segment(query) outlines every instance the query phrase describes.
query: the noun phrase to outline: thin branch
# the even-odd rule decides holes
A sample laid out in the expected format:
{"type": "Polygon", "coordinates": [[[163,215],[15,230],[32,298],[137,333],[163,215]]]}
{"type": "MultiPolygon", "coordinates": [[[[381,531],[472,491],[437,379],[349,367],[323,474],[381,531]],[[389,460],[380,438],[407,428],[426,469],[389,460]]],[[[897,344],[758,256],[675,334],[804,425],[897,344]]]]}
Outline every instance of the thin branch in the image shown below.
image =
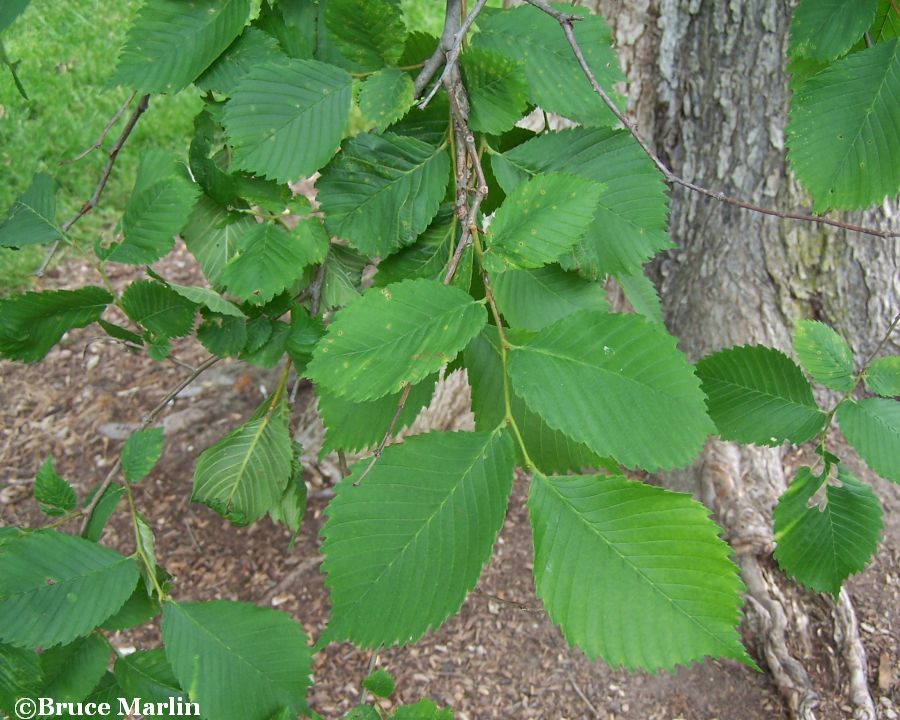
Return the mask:
{"type": "Polygon", "coordinates": [[[639,133],[636,126],[620,109],[600,84],[587,62],[574,33],[573,18],[548,7],[540,0],[526,0],[531,4],[549,14],[558,20],[575,57],[584,74],[589,81],[593,90],[628,131],[662,174],[668,182],[680,185],[690,190],[740,208],[758,213],[781,218],[821,224],[888,239],[900,236],[900,232],[870,228],[829,218],[792,211],[782,211],[748,202],[705,187],[685,179],[677,174],[664,163],[639,133]]]}
{"type": "Polygon", "coordinates": [[[509,606],[515,609],[535,613],[543,613],[543,608],[539,607],[535,607],[523,602],[507,599],[477,588],[471,591],[471,595],[477,595],[504,605],[509,606]]]}
{"type": "MultiPolygon", "coordinates": [[[[488,192],[488,187],[473,133],[468,125],[469,99],[459,71],[458,62],[459,52],[466,34],[477,16],[485,5],[487,0],[479,0],[461,24],[459,18],[461,11],[458,0],[448,0],[445,24],[440,50],[444,49],[447,38],[452,38],[452,43],[447,51],[445,68],[435,88],[442,86],[447,90],[454,122],[454,135],[456,139],[456,211],[463,224],[460,240],[450,261],[443,283],[448,286],[455,276],[466,248],[471,245],[474,234],[477,230],[477,220],[480,207],[488,192]],[[472,201],[468,199],[473,189],[472,201]]],[[[390,424],[367,466],[353,486],[358,486],[369,473],[388,445],[410,394],[412,384],[407,384],[404,388],[390,424]]],[[[436,93],[434,88],[420,106],[425,106],[436,93]]]]}
{"type": "MultiPolygon", "coordinates": [[[[454,35],[450,47],[446,49],[444,70],[441,77],[428,94],[419,105],[419,109],[425,109],[440,87],[446,83],[456,67],[461,50],[463,41],[471,26],[486,4],[487,0],[478,0],[473,8],[454,35]]],[[[443,50],[443,46],[438,49],[443,50]]]]}
{"type": "MultiPolygon", "coordinates": [[[[442,283],[449,285],[453,280],[465,251],[472,243],[472,238],[477,229],[478,211],[488,192],[488,187],[473,133],[468,125],[469,100],[459,72],[458,61],[459,50],[466,33],[487,1],[479,0],[463,23],[459,24],[459,4],[454,0],[448,0],[446,21],[443,37],[453,36],[453,44],[447,55],[447,62],[439,84],[446,88],[453,117],[457,152],[456,163],[457,213],[463,223],[461,236],[442,283]],[[450,12],[455,6],[457,13],[455,17],[450,12]],[[470,202],[469,197],[473,188],[475,192],[470,202]],[[448,34],[448,26],[453,32],[448,34]],[[470,172],[470,164],[475,173],[470,172]]],[[[411,385],[407,384],[404,388],[391,422],[369,463],[353,486],[357,486],[369,473],[388,445],[410,394],[411,385]]]]}
{"type": "Polygon", "coordinates": [[[325,261],[324,259],[317,269],[315,277],[310,287],[310,313],[312,317],[316,317],[319,313],[321,304],[321,298],[324,287],[324,280],[326,269],[325,261]]]}
{"type": "Polygon", "coordinates": [[[870,355],[864,364],[862,372],[864,373],[869,367],[878,354],[884,349],[894,331],[900,323],[900,313],[897,313],[894,317],[880,343],[870,355]]]}
{"type": "MultiPolygon", "coordinates": [[[[108,158],[100,179],[91,197],[81,207],[76,214],[60,227],[62,234],[66,234],[74,224],[96,207],[107,184],[118,155],[140,118],[148,108],[150,95],[143,95],[137,106],[108,154],[108,158]]],[[[40,267],[35,271],[35,275],[39,277],[43,275],[61,243],[59,239],[53,243],[40,267]]]]}
{"type": "Polygon", "coordinates": [[[136,96],[137,92],[132,92],[130,96],[124,101],[109,121],[93,144],[71,159],[59,161],[59,165],[62,166],[75,163],[81,160],[95,150],[99,149],[113,127],[126,110],[131,104],[136,96]]]}
{"type": "MultiPolygon", "coordinates": [[[[221,359],[212,355],[180,382],[155,406],[145,415],[138,429],[143,431],[152,424],[158,416],[175,397],[202,374],[221,359]]],[[[81,512],[83,518],[79,533],[83,536],[86,531],[95,510],[106,490],[112,483],[121,467],[121,457],[115,463],[95,493],[91,501],[81,512]]]]}
{"type": "Polygon", "coordinates": [[[361,475],[353,484],[354,487],[358,486],[369,473],[388,445],[401,415],[404,409],[410,393],[412,385],[408,382],[404,388],[389,426],[384,434],[369,463],[361,475]]]}
{"type": "MultiPolygon", "coordinates": [[[[374,672],[378,653],[378,648],[372,650],[368,665],[366,676],[367,677],[374,672]]],[[[368,699],[368,692],[366,687],[361,684],[361,691],[360,691],[357,704],[361,705],[366,703],[368,699]]]]}
{"type": "Polygon", "coordinates": [[[414,97],[418,97],[422,93],[437,71],[445,61],[447,50],[451,47],[461,12],[461,0],[447,0],[446,6],[444,27],[441,38],[434,52],[424,64],[422,69],[414,81],[414,97]]]}
{"type": "Polygon", "coordinates": [[[570,684],[580,698],[590,710],[594,717],[598,719],[604,717],[590,701],[586,695],[573,678],[569,677],[570,684]]]}
{"type": "Polygon", "coordinates": [[[560,12],[543,0],[525,0],[530,4],[548,14],[561,23],[582,20],[581,16],[564,13],[560,12]]]}

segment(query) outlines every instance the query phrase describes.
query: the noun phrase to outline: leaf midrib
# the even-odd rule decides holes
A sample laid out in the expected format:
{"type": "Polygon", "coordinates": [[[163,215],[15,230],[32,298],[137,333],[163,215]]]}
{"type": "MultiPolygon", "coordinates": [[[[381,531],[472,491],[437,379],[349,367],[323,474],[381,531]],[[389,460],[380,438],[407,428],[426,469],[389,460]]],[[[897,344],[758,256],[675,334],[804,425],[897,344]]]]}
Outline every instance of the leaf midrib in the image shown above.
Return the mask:
{"type": "Polygon", "coordinates": [[[870,104],[862,117],[853,139],[847,146],[844,154],[836,165],[828,180],[828,188],[834,188],[838,178],[843,172],[853,151],[856,147],[864,128],[870,123],[870,119],[875,110],[875,106],[881,99],[881,95],[888,78],[892,74],[893,66],[897,64],[898,50],[900,46],[900,40],[895,40],[895,46],[894,50],[885,66],[884,74],[870,104]]]}
{"type": "Polygon", "coordinates": [[[377,577],[370,581],[367,588],[354,602],[348,603],[349,607],[358,607],[365,604],[365,599],[373,588],[377,586],[387,573],[391,571],[396,563],[402,559],[418,541],[419,537],[443,511],[445,507],[460,489],[464,487],[474,468],[479,462],[484,462],[486,449],[497,440],[504,425],[501,425],[498,429],[489,434],[484,445],[473,456],[471,463],[461,472],[458,480],[435,509],[422,523],[420,527],[407,541],[389,562],[382,568],[377,577]]]}
{"type": "Polygon", "coordinates": [[[605,537],[601,530],[595,528],[549,480],[549,478],[538,473],[534,473],[533,477],[543,482],[544,486],[549,488],[560,500],[563,506],[571,509],[571,511],[591,533],[595,535],[605,544],[607,548],[636,574],[643,578],[652,590],[667,601],[676,610],[718,644],[727,645],[721,637],[714,633],[686,610],[675,600],[667,595],[660,587],[639,568],[630,562],[627,556],[623,555],[614,544],[605,537]]]}

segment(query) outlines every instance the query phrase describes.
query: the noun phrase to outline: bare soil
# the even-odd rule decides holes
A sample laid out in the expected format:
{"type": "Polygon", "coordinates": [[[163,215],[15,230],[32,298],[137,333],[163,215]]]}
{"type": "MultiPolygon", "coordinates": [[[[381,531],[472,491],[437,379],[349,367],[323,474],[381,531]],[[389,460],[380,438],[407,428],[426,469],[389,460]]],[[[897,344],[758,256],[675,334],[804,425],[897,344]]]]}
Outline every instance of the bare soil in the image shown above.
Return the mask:
{"type": "MultiPolygon", "coordinates": [[[[453,707],[459,720],[502,718],[662,720],[777,720],[788,717],[767,675],[731,662],[711,661],[667,675],[629,674],[589,661],[566,644],[559,631],[541,610],[533,592],[531,539],[525,503],[527,479],[519,477],[495,554],[477,588],[456,617],[414,646],[380,652],[374,663],[392,670],[398,680],[398,700],[413,701],[425,695],[453,707]]],[[[160,560],[175,578],[174,595],[181,600],[224,598],[277,607],[300,620],[313,640],[322,633],[329,603],[320,572],[319,532],[335,465],[311,457],[307,477],[311,490],[310,506],[298,541],[289,549],[289,533],[265,520],[249,528],[234,528],[206,507],[189,503],[194,462],[199,452],[247,418],[271,387],[274,373],[222,362],[188,388],[159,419],[168,432],[166,450],[160,465],[138,488],[136,500],[155,525],[160,560]]],[[[35,472],[48,454],[54,457],[57,469],[83,495],[105,476],[128,432],[189,370],[171,361],[156,363],[86,329],[72,332],[39,365],[0,364],[0,524],[38,525],[44,522],[31,497],[35,472]]],[[[900,695],[900,488],[871,475],[858,463],[853,466],[880,493],[885,509],[885,536],[874,564],[849,583],[867,650],[872,695],[883,718],[895,718],[900,695]]],[[[338,644],[317,655],[311,705],[328,719],[337,718],[359,700],[361,681],[371,665],[370,653],[338,644]]],[[[822,720],[852,717],[840,684],[841,662],[825,631],[829,622],[823,603],[821,616],[796,632],[796,647],[823,693],[822,720]]],[[[46,287],[74,287],[97,280],[89,266],[73,260],[47,278],[46,287]]],[[[183,248],[156,266],[166,277],[178,282],[192,281],[197,271],[183,248]]],[[[134,548],[126,515],[120,512],[112,521],[102,542],[129,553],[134,548]]],[[[151,647],[158,642],[158,627],[149,626],[136,632],[117,634],[112,640],[123,649],[151,647]]],[[[177,343],[174,355],[181,364],[196,365],[206,356],[202,347],[188,340],[177,343]]],[[[312,413],[309,389],[303,388],[295,410],[294,425],[301,434],[312,413]]],[[[116,286],[135,278],[138,272],[126,269],[111,279],[116,286]]]]}

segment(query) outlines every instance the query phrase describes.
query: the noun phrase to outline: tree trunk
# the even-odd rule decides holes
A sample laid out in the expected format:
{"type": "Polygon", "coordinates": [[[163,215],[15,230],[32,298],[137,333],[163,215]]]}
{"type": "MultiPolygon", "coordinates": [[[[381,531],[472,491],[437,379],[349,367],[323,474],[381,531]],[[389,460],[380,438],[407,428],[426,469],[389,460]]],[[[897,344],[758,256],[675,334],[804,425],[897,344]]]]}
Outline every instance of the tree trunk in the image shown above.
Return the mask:
{"type": "MultiPolygon", "coordinates": [[[[584,0],[611,21],[629,78],[631,110],[642,132],[672,169],[690,181],[760,204],[788,209],[808,204],[788,173],[784,141],[789,93],[785,62],[791,11],[788,3],[763,0],[720,2],[696,0],[584,0]]],[[[790,353],[793,325],[802,317],[825,320],[849,340],[860,362],[873,351],[900,305],[900,243],[754,214],[675,186],[672,196],[671,233],[678,246],[653,267],[671,330],[692,360],[729,345],[764,343],[790,353]]],[[[714,511],[735,551],[748,588],[747,621],[759,659],[769,667],[796,718],[813,719],[820,700],[804,666],[789,652],[795,630],[809,626],[808,608],[827,604],[831,626],[850,686],[848,697],[856,718],[875,718],[865,679],[865,657],[849,598],[844,592],[836,604],[797,590],[772,565],[772,508],[787,484],[781,450],[740,447],[713,439],[694,468],[667,478],[666,482],[697,493],[714,511]]],[[[884,227],[891,207],[856,219],[884,227]]],[[[821,690],[830,704],[841,697],[838,680],[821,690]]]]}

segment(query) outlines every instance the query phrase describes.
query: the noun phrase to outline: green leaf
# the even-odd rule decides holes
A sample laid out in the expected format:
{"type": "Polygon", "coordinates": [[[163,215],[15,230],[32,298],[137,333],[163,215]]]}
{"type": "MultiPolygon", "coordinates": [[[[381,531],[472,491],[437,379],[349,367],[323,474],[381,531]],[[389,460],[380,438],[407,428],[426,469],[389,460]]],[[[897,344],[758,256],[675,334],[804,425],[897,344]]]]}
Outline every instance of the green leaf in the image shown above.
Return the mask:
{"type": "Polygon", "coordinates": [[[271,222],[255,225],[239,238],[236,252],[227,262],[220,278],[230,292],[243,300],[261,304],[267,302],[286,289],[290,288],[303,274],[304,268],[321,257],[321,247],[305,243],[298,233],[291,233],[279,225],[271,222]]]}
{"type": "Polygon", "coordinates": [[[202,502],[237,524],[247,524],[254,521],[279,504],[291,477],[291,438],[288,425],[289,419],[287,407],[282,398],[274,402],[271,398],[260,406],[250,421],[236,429],[200,455],[195,469],[192,501],[202,502]]]}
{"type": "MultiPolygon", "coordinates": [[[[524,62],[531,102],[549,112],[558,113],[587,126],[608,126],[618,122],[584,76],[558,22],[536,7],[522,6],[489,16],[479,22],[480,31],[473,38],[473,47],[495,52],[516,61],[524,62]]],[[[558,4],[563,12],[585,15],[582,19],[574,24],[574,31],[587,63],[601,85],[612,97],[619,98],[613,89],[616,83],[625,82],[614,48],[611,31],[603,18],[566,4],[558,4]]]]}
{"type": "Polygon", "coordinates": [[[714,428],[706,414],[700,383],[682,354],[676,349],[676,340],[659,325],[636,316],[583,311],[546,328],[531,341],[511,350],[509,373],[516,393],[551,427],[584,444],[601,456],[611,456],[626,466],[650,470],[685,465],[695,457],[714,428]]]}
{"type": "Polygon", "coordinates": [[[130,264],[150,264],[167,254],[174,246],[174,237],[182,228],[189,218],[199,193],[199,187],[186,176],[182,165],[176,164],[166,152],[151,150],[143,155],[134,188],[126,206],[122,222],[124,237],[122,242],[112,246],[105,260],[130,264]]]}
{"type": "Polygon", "coordinates": [[[219,720],[244,720],[267,717],[286,705],[295,715],[307,708],[305,697],[312,668],[307,638],[300,625],[284,613],[243,603],[220,600],[200,603],[167,603],[164,610],[162,630],[167,658],[181,686],[188,688],[191,698],[199,704],[205,716],[219,720]]]}
{"type": "Polygon", "coordinates": [[[360,88],[359,107],[365,118],[374,123],[375,128],[382,131],[405,115],[414,103],[414,83],[408,74],[396,68],[385,68],[368,77],[360,88]]]}
{"type": "Polygon", "coordinates": [[[162,454],[165,441],[163,427],[155,427],[144,430],[137,431],[130,436],[123,447],[121,455],[121,462],[123,473],[127,481],[131,483],[136,483],[142,480],[152,471],[162,454]]]}
{"type": "Polygon", "coordinates": [[[448,121],[450,114],[449,101],[444,93],[438,93],[424,110],[415,105],[410,110],[404,117],[390,128],[391,132],[401,136],[414,138],[435,146],[441,145],[448,141],[448,121]]]}
{"type": "Polygon", "coordinates": [[[34,490],[35,499],[44,513],[51,516],[63,515],[71,511],[76,507],[77,501],[74,489],[69,482],[59,476],[54,469],[52,456],[48,456],[37,473],[34,490]]]}
{"type": "Polygon", "coordinates": [[[485,268],[499,273],[511,268],[535,268],[553,262],[583,238],[593,219],[595,208],[603,187],[593,182],[573,175],[550,174],[537,176],[519,186],[510,193],[497,211],[488,231],[488,247],[484,254],[485,268]]]}
{"type": "Polygon", "coordinates": [[[879,43],[896,38],[900,35],[900,13],[894,4],[895,0],[879,0],[875,18],[869,31],[873,41],[879,43]]]}
{"type": "Polygon", "coordinates": [[[64,290],[37,292],[27,292],[0,300],[0,357],[31,363],[43,359],[68,330],[86,326],[98,320],[108,304],[113,301],[113,297],[103,288],[87,286],[74,291],[64,290]]]}
{"type": "Polygon", "coordinates": [[[271,4],[263,3],[258,17],[254,24],[275,38],[284,52],[291,57],[303,59],[312,59],[316,46],[317,20],[319,9],[316,3],[309,0],[283,0],[271,4]]]}
{"type": "Polygon", "coordinates": [[[459,225],[454,213],[452,204],[446,202],[441,207],[429,226],[417,239],[414,244],[404,248],[386,258],[379,264],[374,281],[375,285],[380,287],[407,279],[423,278],[439,280],[443,279],[460,234],[459,225]]]}
{"type": "Polygon", "coordinates": [[[518,184],[536,173],[562,172],[579,176],[604,185],[594,212],[594,218],[583,239],[575,248],[569,262],[593,279],[609,273],[619,276],[642,271],[643,264],[659,251],[674,247],[668,233],[668,192],[662,175],[626,130],[575,128],[543,134],[498,156],[492,156],[492,166],[506,193],[512,192],[518,184]]]}
{"type": "Polygon", "coordinates": [[[162,648],[156,648],[151,650],[139,651],[120,658],[116,662],[114,672],[119,685],[127,697],[140,699],[141,703],[165,703],[171,698],[187,700],[187,694],[182,690],[162,648]]]}
{"type": "Polygon", "coordinates": [[[900,41],[895,39],[852,54],[839,60],[801,85],[793,100],[788,128],[789,159],[798,177],[813,196],[816,212],[832,209],[862,209],[900,191],[900,143],[894,142],[894,130],[900,123],[900,41]]]}
{"type": "Polygon", "coordinates": [[[208,92],[213,91],[226,94],[231,93],[235,86],[256,66],[281,62],[286,63],[288,58],[281,50],[276,39],[262,30],[249,26],[206,70],[195,82],[196,87],[208,92]]]}
{"type": "Polygon", "coordinates": [[[671,670],[708,656],[734,658],[752,666],[737,632],[743,589],[736,566],[729,560],[730,547],[718,537],[719,529],[708,517],[709,510],[687,495],[613,476],[577,476],[547,477],[537,474],[532,478],[529,501],[535,548],[534,572],[537,594],[570,643],[577,645],[592,659],[600,657],[612,667],[671,670]]]}
{"type": "Polygon", "coordinates": [[[871,363],[866,372],[865,377],[866,386],[871,392],[884,397],[891,397],[900,396],[900,356],[890,356],[880,358],[871,363]]]}
{"type": "Polygon", "coordinates": [[[387,671],[383,669],[378,669],[365,678],[363,682],[363,687],[379,697],[387,698],[394,694],[396,686],[393,676],[387,671]]]}
{"type": "Polygon", "coordinates": [[[44,173],[36,173],[29,188],[15,201],[7,213],[6,217],[0,224],[0,247],[20,248],[29,245],[47,243],[62,239],[64,235],[55,224],[57,184],[52,177],[44,173]]]}
{"type": "Polygon", "coordinates": [[[819,61],[829,61],[844,54],[861,38],[875,18],[879,0],[802,0],[794,11],[791,24],[790,54],[809,58],[819,61]]]}
{"type": "Polygon", "coordinates": [[[492,281],[495,298],[500,311],[513,327],[536,331],[540,330],[581,309],[608,310],[605,291],[602,284],[586,280],[574,273],[565,271],[557,265],[549,265],[538,269],[512,270],[492,275],[492,281]]]}
{"type": "Polygon", "coordinates": [[[324,20],[329,39],[337,50],[351,65],[351,69],[359,71],[371,71],[380,69],[385,64],[394,64],[400,59],[406,36],[406,29],[402,19],[401,9],[397,3],[386,0],[328,0],[324,10],[324,20]]]}
{"type": "Polygon", "coordinates": [[[322,307],[327,309],[345,306],[358,297],[363,270],[368,264],[367,260],[353,249],[332,244],[325,262],[325,270],[322,297],[322,307]]]}
{"type": "Polygon", "coordinates": [[[50,649],[40,656],[41,672],[44,682],[41,688],[41,696],[51,697],[57,702],[78,702],[84,700],[101,680],[106,671],[111,650],[104,638],[96,634],[91,634],[66,645],[50,649]]]}
{"type": "Polygon", "coordinates": [[[269,514],[273,522],[282,524],[289,528],[295,535],[299,532],[307,505],[307,489],[303,476],[303,470],[299,460],[302,448],[298,443],[294,443],[294,448],[292,460],[292,476],[279,504],[269,509],[269,514]]]}
{"type": "Polygon", "coordinates": [[[467,593],[474,587],[488,559],[504,519],[512,484],[515,459],[511,438],[504,433],[431,433],[406,439],[403,444],[388,447],[367,473],[371,461],[363,459],[337,488],[337,496],[327,507],[328,522],[322,527],[325,581],[331,592],[332,613],[326,636],[331,642],[348,639],[363,647],[391,646],[417,640],[430,629],[436,628],[461,607],[467,593]]]}
{"type": "MultiPolygon", "coordinates": [[[[101,498],[92,514],[84,535],[85,539],[98,543],[104,532],[108,521],[125,492],[124,486],[114,483],[105,489],[101,498]]],[[[86,504],[92,500],[93,494],[86,499],[86,504]]]]}
{"type": "Polygon", "coordinates": [[[124,342],[140,347],[144,342],[142,337],[138,334],[121,326],[106,321],[101,318],[98,321],[98,325],[111,337],[124,342]]]}
{"type": "Polygon", "coordinates": [[[121,299],[121,308],[129,318],[154,334],[163,338],[177,338],[188,334],[192,331],[196,312],[195,304],[163,284],[155,281],[139,281],[131,284],[124,292],[121,299]]]}
{"type": "Polygon", "coordinates": [[[778,446],[786,440],[798,445],[811,439],[823,428],[828,416],[817,407],[810,385],[798,367],[780,351],[764,346],[742,346],[719,351],[700,360],[696,368],[708,401],[709,413],[722,439],[761,445],[778,446]]]}
{"type": "Polygon", "coordinates": [[[417,139],[388,133],[379,135],[363,133],[346,142],[338,158],[324,170],[317,184],[319,191],[317,198],[325,215],[329,232],[348,241],[357,249],[369,256],[386,256],[401,247],[412,243],[427,227],[436,214],[447,187],[450,168],[450,158],[444,146],[434,146],[417,139]]]}
{"type": "Polygon", "coordinates": [[[0,32],[6,30],[29,5],[30,0],[5,0],[0,9],[0,32]]]}
{"type": "Polygon", "coordinates": [[[133,560],[87,540],[53,531],[34,532],[13,543],[0,546],[0,640],[21,647],[49,647],[70,642],[76,638],[85,635],[119,609],[128,598],[138,579],[138,571],[133,560]]]}
{"type": "Polygon", "coordinates": [[[196,331],[197,339],[210,353],[219,357],[237,357],[242,351],[247,343],[248,334],[246,321],[238,318],[213,315],[207,315],[196,331]]]}
{"type": "Polygon", "coordinates": [[[794,350],[802,366],[813,379],[829,387],[847,393],[855,387],[854,366],[853,354],[847,342],[831,328],[823,323],[811,320],[800,320],[795,328],[794,341],[794,350]]]}
{"type": "Polygon", "coordinates": [[[391,720],[454,720],[453,712],[449,708],[439,709],[435,703],[428,699],[424,699],[413,705],[400,705],[391,717],[391,720]]]}
{"type": "Polygon", "coordinates": [[[315,348],[325,331],[324,325],[319,318],[310,316],[306,309],[299,305],[294,305],[291,310],[291,324],[285,350],[290,354],[298,373],[302,373],[311,358],[315,348]]]}
{"type": "MultiPolygon", "coordinates": [[[[354,452],[377,446],[390,426],[396,412],[402,392],[398,392],[367,402],[354,402],[318,388],[318,410],[326,427],[326,431],[321,451],[322,455],[338,450],[354,452]]],[[[394,428],[395,434],[413,423],[422,409],[430,403],[434,392],[436,377],[431,376],[412,387],[394,428]]]]}
{"type": "MultiPolygon", "coordinates": [[[[68,718],[77,717],[83,720],[103,720],[111,715],[100,711],[102,704],[108,704],[110,709],[119,709],[119,699],[124,695],[112,672],[106,672],[97,685],[83,701],[82,712],[76,715],[72,715],[64,713],[56,717],[68,718]]],[[[77,706],[73,709],[78,710],[77,706]]]]}
{"type": "MultiPolygon", "coordinates": [[[[499,337],[495,327],[488,326],[468,344],[464,352],[464,359],[472,394],[472,409],[475,416],[476,429],[486,431],[494,429],[504,421],[504,370],[501,357],[499,337]]],[[[553,472],[564,472],[597,466],[602,462],[601,458],[584,445],[549,427],[536,413],[532,412],[518,395],[513,394],[510,399],[513,418],[519,428],[531,459],[540,469],[553,472]]],[[[519,456],[519,463],[524,465],[524,458],[519,456]]],[[[517,456],[522,452],[516,447],[517,456]]]]}
{"type": "Polygon", "coordinates": [[[449,362],[480,331],[486,320],[485,308],[466,293],[432,280],[419,279],[400,282],[383,288],[374,288],[336,314],[306,371],[307,377],[338,395],[354,401],[372,400],[400,390],[408,383],[417,383],[449,362]]]}
{"type": "Polygon", "coordinates": [[[195,0],[188,5],[178,0],[146,0],[130,30],[111,83],[127,85],[141,92],[176,93],[189,85],[224,51],[241,32],[248,18],[252,4],[250,0],[195,0]]]}
{"type": "Polygon", "coordinates": [[[196,257],[207,279],[214,288],[223,288],[222,275],[226,264],[236,251],[237,239],[257,224],[249,216],[231,212],[206,196],[202,196],[196,206],[182,234],[189,251],[196,257]]]}
{"type": "Polygon", "coordinates": [[[226,300],[218,293],[207,288],[192,286],[185,286],[167,282],[168,287],[193,303],[204,307],[219,314],[242,319],[247,316],[234,304],[226,300]]]}
{"type": "Polygon", "coordinates": [[[775,558],[786,573],[811,589],[837,596],[844,581],[852,574],[863,570],[875,551],[882,532],[882,511],[878,499],[869,487],[838,466],[838,484],[827,483],[825,475],[815,476],[809,467],[801,467],[789,488],[779,499],[774,511],[774,527],[776,543],[775,558]],[[826,487],[824,508],[814,500],[824,482],[826,487]]]}
{"type": "Polygon", "coordinates": [[[887,479],[900,483],[900,402],[888,399],[870,398],[858,402],[846,401],[839,406],[837,416],[842,432],[869,467],[887,479]]]}
{"type": "Polygon", "coordinates": [[[631,273],[620,273],[614,278],[624,293],[626,298],[636,311],[651,321],[664,324],[664,317],[658,292],[652,281],[644,273],[641,268],[631,273]]]}
{"type": "Polygon", "coordinates": [[[234,148],[234,167],[251,171],[280,182],[288,182],[314,174],[336,153],[347,124],[351,103],[351,76],[341,69],[315,60],[291,60],[287,63],[260,65],[246,74],[235,87],[223,114],[223,123],[234,148]]]}
{"type": "Polygon", "coordinates": [[[472,130],[499,135],[513,127],[527,112],[528,102],[528,87],[524,71],[524,64],[489,51],[471,48],[462,55],[460,60],[470,101],[470,126],[472,130]]]}
{"type": "Polygon", "coordinates": [[[0,711],[6,711],[9,717],[14,717],[15,707],[15,702],[18,698],[25,697],[33,698],[39,695],[42,680],[39,656],[33,651],[0,644],[0,711]]]}
{"type": "Polygon", "coordinates": [[[161,612],[161,606],[156,596],[151,594],[143,577],[141,577],[129,598],[119,610],[101,624],[102,629],[113,632],[123,630],[146,624],[161,612]]]}
{"type": "Polygon", "coordinates": [[[290,324],[279,321],[267,321],[270,325],[271,331],[267,340],[257,350],[249,350],[249,344],[240,355],[240,359],[256,366],[266,368],[275,367],[282,359],[286,352],[291,332],[290,324]]]}

